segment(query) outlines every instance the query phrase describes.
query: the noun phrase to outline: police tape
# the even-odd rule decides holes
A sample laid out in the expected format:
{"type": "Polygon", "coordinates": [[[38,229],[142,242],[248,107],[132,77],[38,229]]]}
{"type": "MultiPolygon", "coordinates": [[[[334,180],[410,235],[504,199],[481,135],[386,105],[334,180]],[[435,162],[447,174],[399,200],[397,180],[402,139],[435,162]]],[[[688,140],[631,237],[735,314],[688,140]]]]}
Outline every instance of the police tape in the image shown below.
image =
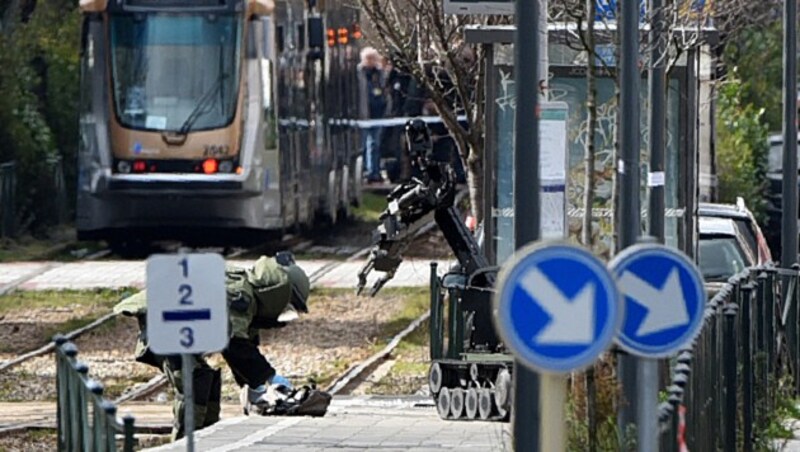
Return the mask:
{"type": "MultiPolygon", "coordinates": [[[[403,126],[409,121],[413,119],[419,119],[423,121],[427,124],[434,124],[443,123],[442,117],[437,116],[412,116],[408,117],[400,117],[380,119],[359,120],[351,119],[329,119],[327,124],[337,126],[355,127],[363,129],[382,127],[392,127],[403,126]]],[[[311,126],[314,121],[298,118],[286,118],[278,121],[279,126],[293,126],[306,128],[311,126]]],[[[466,122],[468,118],[464,115],[457,116],[458,122],[466,122]]]]}

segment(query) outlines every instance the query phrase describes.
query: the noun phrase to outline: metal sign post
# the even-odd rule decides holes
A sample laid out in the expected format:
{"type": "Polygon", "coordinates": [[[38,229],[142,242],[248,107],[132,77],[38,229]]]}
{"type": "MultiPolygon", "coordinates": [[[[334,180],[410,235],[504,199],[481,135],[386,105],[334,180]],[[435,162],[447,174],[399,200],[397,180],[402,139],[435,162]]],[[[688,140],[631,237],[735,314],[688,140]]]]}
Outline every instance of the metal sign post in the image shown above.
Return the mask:
{"type": "MultiPolygon", "coordinates": [[[[649,36],[650,58],[649,90],[650,104],[649,124],[650,136],[650,162],[647,183],[649,190],[648,217],[648,233],[659,243],[664,243],[665,181],[666,109],[666,66],[663,60],[667,58],[663,30],[664,25],[663,0],[650,0],[651,28],[649,36]]],[[[636,408],[637,418],[638,451],[658,451],[658,427],[656,417],[648,414],[655,412],[658,402],[659,380],[659,361],[652,358],[644,358],[639,361],[637,371],[637,380],[640,384],[638,404],[636,408]]]]}
{"type": "Polygon", "coordinates": [[[194,408],[193,381],[194,359],[192,355],[188,354],[182,354],[183,393],[184,399],[184,424],[187,447],[187,452],[194,452],[194,408]]]}
{"type": "MultiPolygon", "coordinates": [[[[640,160],[640,114],[639,95],[640,77],[638,65],[639,61],[639,32],[640,0],[621,0],[620,33],[620,115],[619,131],[620,141],[620,158],[616,165],[619,182],[619,196],[617,212],[620,250],[634,245],[641,232],[641,217],[639,186],[640,160]]],[[[621,353],[618,359],[619,372],[623,395],[623,399],[620,405],[618,424],[622,438],[627,438],[630,427],[635,425],[635,415],[637,403],[637,358],[621,353]]]]}
{"type": "MultiPolygon", "coordinates": [[[[515,248],[519,249],[540,238],[539,167],[538,98],[539,59],[539,0],[515,0],[517,26],[515,33],[515,57],[517,98],[515,123],[514,172],[514,221],[515,248]],[[518,177],[524,174],[532,177],[518,177]]],[[[535,452],[540,450],[539,433],[541,414],[539,410],[539,379],[537,374],[519,362],[515,362],[514,373],[513,437],[515,450],[535,452]]]]}
{"type": "Polygon", "coordinates": [[[499,277],[494,302],[496,328],[503,341],[519,360],[521,368],[515,366],[514,373],[530,368],[542,372],[540,396],[541,436],[538,444],[520,445],[517,437],[515,450],[556,452],[565,450],[566,444],[564,408],[566,386],[563,374],[588,366],[609,347],[617,333],[621,318],[619,294],[614,280],[604,264],[589,251],[572,245],[562,244],[551,245],[533,244],[523,249],[504,267],[499,277]]]}
{"type": "Polygon", "coordinates": [[[698,268],[687,256],[678,250],[658,244],[641,244],[629,248],[618,254],[610,264],[620,290],[624,297],[624,319],[617,342],[625,350],[639,357],[638,376],[640,384],[637,407],[637,446],[640,451],[658,451],[657,403],[658,382],[658,363],[655,359],[671,356],[694,339],[701,330],[706,298],[703,278],[698,268]]]}
{"type": "Polygon", "coordinates": [[[154,255],[147,260],[147,336],[152,352],[161,355],[180,355],[182,360],[183,395],[184,403],[184,426],[188,451],[194,452],[194,408],[193,383],[194,355],[220,351],[228,345],[228,317],[225,284],[225,263],[222,257],[216,254],[179,254],[175,255],[154,255]]]}

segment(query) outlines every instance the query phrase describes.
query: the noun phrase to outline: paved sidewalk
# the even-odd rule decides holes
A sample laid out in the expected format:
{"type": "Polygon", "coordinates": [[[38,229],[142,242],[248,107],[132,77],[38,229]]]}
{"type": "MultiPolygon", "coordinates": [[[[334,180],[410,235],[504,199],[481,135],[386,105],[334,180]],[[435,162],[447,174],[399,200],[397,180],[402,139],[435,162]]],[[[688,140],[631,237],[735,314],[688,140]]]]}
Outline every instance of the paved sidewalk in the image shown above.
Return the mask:
{"type": "MultiPolygon", "coordinates": [[[[143,288],[145,283],[145,261],[94,261],[90,262],[59,263],[55,262],[32,262],[0,264],[0,293],[13,286],[21,290],[43,290],[112,288],[129,287],[143,288]]],[[[386,287],[405,287],[428,286],[431,267],[428,260],[406,260],[401,265],[393,280],[388,283],[386,287]]],[[[316,283],[316,287],[333,288],[355,288],[357,281],[357,273],[365,261],[343,262],[323,275],[316,283]]],[[[307,260],[297,262],[309,275],[329,264],[337,262],[328,260],[307,260]]],[[[232,260],[231,264],[244,266],[251,265],[254,261],[232,260]]],[[[449,268],[449,262],[439,261],[440,274],[449,268]]],[[[369,281],[373,281],[378,276],[374,273],[369,281]]]]}
{"type": "MultiPolygon", "coordinates": [[[[357,398],[335,398],[326,416],[319,418],[297,417],[238,417],[225,420],[210,428],[197,432],[195,439],[196,450],[220,452],[231,451],[290,451],[297,452],[324,451],[363,451],[367,450],[428,452],[446,450],[472,452],[482,452],[510,450],[510,424],[504,423],[472,421],[446,421],[439,419],[431,400],[426,397],[361,397],[357,398]]],[[[150,451],[177,451],[186,449],[185,439],[150,451]]]]}

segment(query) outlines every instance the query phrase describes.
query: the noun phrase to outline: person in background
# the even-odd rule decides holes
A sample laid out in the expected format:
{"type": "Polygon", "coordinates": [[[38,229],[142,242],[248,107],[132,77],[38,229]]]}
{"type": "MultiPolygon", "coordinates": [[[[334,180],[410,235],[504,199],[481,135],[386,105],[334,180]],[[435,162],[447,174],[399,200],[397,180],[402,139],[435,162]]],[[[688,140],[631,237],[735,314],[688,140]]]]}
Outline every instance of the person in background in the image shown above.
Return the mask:
{"type": "MultiPolygon", "coordinates": [[[[384,71],[386,75],[386,83],[390,104],[388,109],[387,116],[393,118],[399,118],[404,116],[406,100],[411,79],[410,72],[402,65],[403,61],[397,53],[392,53],[392,59],[384,57],[384,71]]],[[[383,151],[384,165],[390,181],[396,183],[403,179],[402,170],[404,128],[403,124],[384,128],[382,134],[381,147],[383,151]]]]}
{"type": "MultiPolygon", "coordinates": [[[[365,47],[361,52],[361,61],[358,67],[358,75],[360,95],[360,118],[365,120],[376,119],[383,119],[387,113],[388,101],[386,90],[386,75],[381,66],[381,57],[377,50],[371,47],[365,47]]],[[[375,126],[362,128],[363,157],[367,182],[382,182],[382,177],[380,171],[380,154],[381,127],[375,126]]]]}

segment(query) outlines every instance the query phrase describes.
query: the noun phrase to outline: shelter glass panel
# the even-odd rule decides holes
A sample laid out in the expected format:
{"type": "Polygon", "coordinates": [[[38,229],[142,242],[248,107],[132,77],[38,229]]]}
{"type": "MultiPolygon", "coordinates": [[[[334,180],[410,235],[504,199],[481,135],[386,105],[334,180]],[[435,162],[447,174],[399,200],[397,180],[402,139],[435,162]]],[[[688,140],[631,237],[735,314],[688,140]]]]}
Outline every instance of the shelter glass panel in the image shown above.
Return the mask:
{"type": "MultiPolygon", "coordinates": [[[[496,150],[496,190],[492,217],[495,227],[495,246],[498,265],[513,254],[513,158],[514,124],[516,97],[511,46],[496,45],[491,77],[496,95],[491,109],[496,133],[492,138],[491,147],[496,150]]],[[[593,235],[596,253],[609,259],[615,252],[613,207],[614,177],[617,166],[614,150],[617,138],[617,103],[616,88],[613,71],[601,71],[597,80],[597,104],[598,126],[595,133],[596,160],[594,177],[595,191],[593,210],[593,235]]],[[[584,155],[587,138],[587,124],[585,67],[581,65],[553,65],[551,60],[548,100],[568,103],[568,142],[567,207],[570,240],[578,241],[582,233],[583,204],[585,164],[584,155]]],[[[689,155],[688,144],[685,139],[685,114],[687,88],[684,68],[677,68],[670,77],[667,118],[667,141],[665,173],[665,232],[667,245],[680,247],[681,218],[685,213],[681,184],[682,176],[681,156],[689,155]]],[[[643,78],[641,86],[641,177],[642,233],[646,231],[649,160],[649,145],[647,83],[643,78]]],[[[564,55],[556,55],[556,61],[563,60],[564,55]]]]}

